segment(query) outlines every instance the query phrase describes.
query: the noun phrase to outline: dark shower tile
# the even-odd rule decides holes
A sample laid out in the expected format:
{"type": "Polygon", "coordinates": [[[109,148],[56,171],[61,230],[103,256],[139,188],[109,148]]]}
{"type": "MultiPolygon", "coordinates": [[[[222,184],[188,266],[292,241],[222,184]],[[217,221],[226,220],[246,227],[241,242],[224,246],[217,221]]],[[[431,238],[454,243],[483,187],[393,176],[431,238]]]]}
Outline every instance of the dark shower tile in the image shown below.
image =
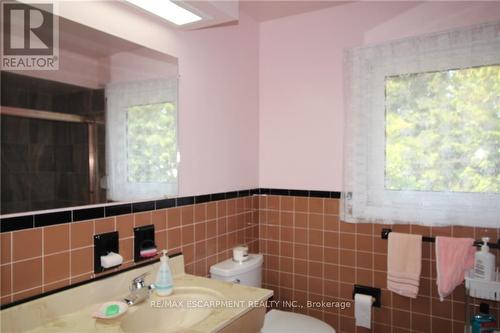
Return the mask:
{"type": "Polygon", "coordinates": [[[86,125],[80,124],[75,124],[72,124],[71,133],[71,143],[76,144],[88,144],[88,130],[86,125]]]}
{"type": "Polygon", "coordinates": [[[4,143],[29,144],[29,120],[25,118],[7,116],[1,115],[1,141],[4,143]]]}
{"type": "Polygon", "coordinates": [[[68,111],[74,114],[83,115],[88,114],[91,107],[91,103],[89,90],[85,89],[85,90],[75,92],[69,95],[69,107],[68,111]]]}
{"type": "Polygon", "coordinates": [[[57,173],[55,177],[55,190],[57,199],[61,200],[64,199],[70,198],[71,194],[71,190],[70,187],[72,180],[70,175],[65,173],[57,173]]]}
{"type": "Polygon", "coordinates": [[[81,202],[89,203],[89,181],[88,174],[83,173],[79,173],[74,175],[74,179],[73,183],[74,185],[71,200],[81,202]]]}
{"type": "Polygon", "coordinates": [[[7,173],[2,168],[1,183],[1,201],[2,205],[8,203],[23,201],[30,201],[30,174],[13,174],[7,173]]]}
{"type": "Polygon", "coordinates": [[[57,173],[55,183],[56,183],[55,188],[56,197],[58,200],[77,201],[81,202],[88,203],[88,175],[84,174],[68,173],[57,173]]]}
{"type": "Polygon", "coordinates": [[[79,173],[88,173],[89,171],[89,163],[88,146],[86,145],[80,144],[76,144],[74,145],[73,146],[72,153],[73,171],[79,173]]]}
{"type": "Polygon", "coordinates": [[[2,202],[1,207],[1,214],[9,214],[13,213],[26,212],[31,210],[30,205],[30,201],[18,201],[14,202],[10,202],[6,203],[2,202]]]}
{"type": "Polygon", "coordinates": [[[55,95],[52,100],[53,106],[52,110],[55,112],[65,112],[65,110],[69,109],[68,104],[68,98],[65,94],[61,94],[59,95],[55,95]]]}
{"type": "Polygon", "coordinates": [[[73,146],[65,146],[59,145],[55,147],[55,171],[60,172],[74,172],[75,170],[74,162],[73,157],[73,146]]]}
{"type": "Polygon", "coordinates": [[[31,165],[30,170],[34,173],[53,171],[55,167],[55,158],[54,153],[55,147],[51,145],[41,144],[32,144],[29,146],[30,160],[31,165]]]}
{"type": "MultiPolygon", "coordinates": [[[[50,201],[55,199],[55,173],[51,172],[42,172],[31,176],[31,199],[34,201],[50,201]]],[[[56,208],[55,206],[50,208],[56,208]]]]}
{"type": "Polygon", "coordinates": [[[55,142],[59,145],[70,144],[72,139],[72,133],[71,123],[63,122],[56,122],[54,125],[54,138],[55,142]]]}
{"type": "Polygon", "coordinates": [[[103,112],[105,109],[105,93],[104,89],[95,89],[97,90],[92,90],[92,110],[94,113],[97,112],[103,112]]]}
{"type": "Polygon", "coordinates": [[[1,143],[1,166],[3,171],[14,174],[25,173],[29,172],[29,150],[28,145],[16,144],[7,144],[1,143]]]}
{"type": "Polygon", "coordinates": [[[50,92],[37,91],[33,92],[29,92],[29,108],[39,110],[51,110],[53,109],[52,98],[52,93],[50,92]]]}
{"type": "Polygon", "coordinates": [[[54,144],[54,122],[43,120],[38,120],[30,119],[29,125],[30,135],[30,143],[39,143],[54,144]]]}
{"type": "Polygon", "coordinates": [[[57,208],[61,208],[64,206],[60,206],[55,200],[35,200],[30,202],[30,207],[29,211],[34,211],[52,209],[57,208]]]}

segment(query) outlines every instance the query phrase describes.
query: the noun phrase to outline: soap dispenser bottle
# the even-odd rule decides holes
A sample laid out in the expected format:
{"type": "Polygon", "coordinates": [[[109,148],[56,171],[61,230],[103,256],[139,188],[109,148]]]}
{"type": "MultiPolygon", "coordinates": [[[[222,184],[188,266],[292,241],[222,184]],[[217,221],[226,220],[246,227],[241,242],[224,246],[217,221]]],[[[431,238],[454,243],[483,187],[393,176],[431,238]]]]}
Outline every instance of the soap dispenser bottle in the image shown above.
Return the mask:
{"type": "Polygon", "coordinates": [[[474,269],[474,276],[475,278],[484,280],[495,281],[496,277],[495,268],[495,257],[489,250],[488,242],[490,237],[482,237],[483,244],[480,250],[476,252],[475,256],[474,269]]]}
{"type": "Polygon", "coordinates": [[[155,285],[155,291],[157,295],[162,296],[167,296],[171,294],[173,290],[173,283],[172,274],[168,262],[168,257],[166,254],[166,249],[161,252],[163,253],[160,259],[160,266],[157,275],[155,285]]]}

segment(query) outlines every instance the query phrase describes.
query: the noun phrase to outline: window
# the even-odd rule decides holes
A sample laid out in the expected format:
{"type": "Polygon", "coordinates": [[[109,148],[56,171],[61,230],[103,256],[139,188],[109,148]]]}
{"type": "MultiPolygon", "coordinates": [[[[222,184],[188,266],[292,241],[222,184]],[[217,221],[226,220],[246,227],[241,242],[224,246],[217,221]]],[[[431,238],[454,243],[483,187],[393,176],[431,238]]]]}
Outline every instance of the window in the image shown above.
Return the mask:
{"type": "Polygon", "coordinates": [[[346,123],[344,147],[344,181],[343,220],[350,222],[413,223],[428,225],[460,225],[490,227],[500,227],[500,59],[500,22],[496,22],[347,50],[345,59],[346,123]]]}
{"type": "Polygon", "coordinates": [[[496,65],[425,73],[420,73],[387,77],[385,83],[386,115],[385,174],[385,189],[396,190],[470,192],[500,192],[500,66],[496,65]]]}

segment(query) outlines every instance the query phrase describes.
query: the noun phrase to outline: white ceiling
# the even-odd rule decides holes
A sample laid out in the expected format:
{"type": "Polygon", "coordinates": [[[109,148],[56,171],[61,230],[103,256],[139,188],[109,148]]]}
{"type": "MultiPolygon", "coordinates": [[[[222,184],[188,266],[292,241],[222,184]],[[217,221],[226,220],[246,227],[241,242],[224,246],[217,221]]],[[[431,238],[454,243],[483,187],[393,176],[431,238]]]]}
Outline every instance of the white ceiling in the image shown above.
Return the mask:
{"type": "Polygon", "coordinates": [[[255,20],[261,22],[298,14],[314,11],[330,7],[342,5],[353,1],[339,1],[333,0],[325,1],[286,1],[250,0],[240,0],[240,11],[243,12],[251,17],[255,20]]]}

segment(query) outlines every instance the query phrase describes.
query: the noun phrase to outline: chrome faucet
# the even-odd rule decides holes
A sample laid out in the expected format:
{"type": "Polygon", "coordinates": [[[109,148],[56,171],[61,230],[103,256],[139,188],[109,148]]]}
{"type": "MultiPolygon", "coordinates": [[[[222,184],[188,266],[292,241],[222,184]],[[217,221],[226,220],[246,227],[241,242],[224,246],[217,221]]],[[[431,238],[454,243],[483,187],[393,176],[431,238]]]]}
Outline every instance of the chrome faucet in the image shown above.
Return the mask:
{"type": "Polygon", "coordinates": [[[125,302],[129,305],[135,305],[140,303],[149,298],[151,291],[156,287],[152,284],[146,287],[145,281],[145,277],[150,274],[147,272],[133,279],[130,288],[130,294],[124,298],[124,302],[125,302]]]}

